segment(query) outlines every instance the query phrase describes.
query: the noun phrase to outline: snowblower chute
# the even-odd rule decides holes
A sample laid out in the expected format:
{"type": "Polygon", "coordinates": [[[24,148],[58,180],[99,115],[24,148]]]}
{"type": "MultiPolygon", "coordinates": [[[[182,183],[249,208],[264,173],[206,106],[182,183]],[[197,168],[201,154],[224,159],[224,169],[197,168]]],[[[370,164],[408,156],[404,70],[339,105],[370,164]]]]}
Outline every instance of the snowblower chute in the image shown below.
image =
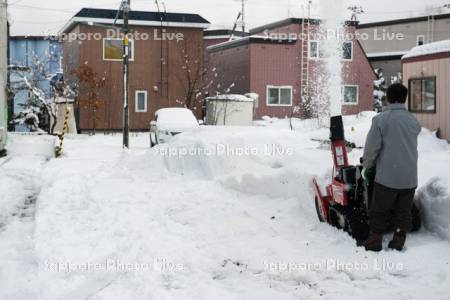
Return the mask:
{"type": "MultiPolygon", "coordinates": [[[[372,196],[373,182],[366,183],[361,175],[362,169],[361,165],[355,166],[349,165],[342,116],[333,116],[330,121],[330,131],[331,149],[333,157],[334,166],[332,178],[332,182],[322,190],[316,178],[313,181],[315,196],[316,211],[321,222],[326,222],[349,233],[354,238],[359,241],[364,240],[368,237],[369,232],[368,217],[368,210],[372,196]]],[[[421,224],[420,215],[416,206],[414,204],[413,211],[413,231],[419,230],[421,224]]]]}

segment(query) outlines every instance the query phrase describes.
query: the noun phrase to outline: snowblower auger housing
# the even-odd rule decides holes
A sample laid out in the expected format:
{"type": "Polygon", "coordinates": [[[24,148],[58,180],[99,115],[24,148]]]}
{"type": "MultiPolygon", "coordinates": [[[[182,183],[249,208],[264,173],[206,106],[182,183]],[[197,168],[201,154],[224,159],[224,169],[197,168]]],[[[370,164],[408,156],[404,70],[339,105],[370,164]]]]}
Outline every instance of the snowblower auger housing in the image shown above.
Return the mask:
{"type": "MultiPolygon", "coordinates": [[[[355,166],[349,165],[342,116],[331,117],[330,124],[330,131],[331,149],[333,157],[334,167],[332,179],[331,183],[325,187],[324,192],[320,187],[316,178],[313,179],[313,184],[315,195],[315,200],[316,210],[320,221],[329,223],[329,224],[347,232],[354,238],[359,241],[364,240],[368,237],[369,232],[368,217],[368,209],[370,206],[370,200],[372,196],[373,182],[366,184],[361,175],[362,169],[361,165],[355,166]]],[[[415,205],[413,211],[413,231],[420,229],[420,215],[415,205]]]]}

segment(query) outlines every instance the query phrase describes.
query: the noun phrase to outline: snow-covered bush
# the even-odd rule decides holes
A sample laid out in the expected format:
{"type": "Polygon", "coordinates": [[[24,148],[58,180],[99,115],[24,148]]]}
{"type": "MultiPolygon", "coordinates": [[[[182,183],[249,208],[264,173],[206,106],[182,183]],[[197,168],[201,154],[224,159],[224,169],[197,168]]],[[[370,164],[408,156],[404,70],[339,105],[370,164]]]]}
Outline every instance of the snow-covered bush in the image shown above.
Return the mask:
{"type": "Polygon", "coordinates": [[[417,192],[417,200],[423,213],[424,225],[428,230],[435,233],[445,240],[450,240],[450,194],[446,182],[439,178],[433,178],[422,188],[417,192]]]}
{"type": "Polygon", "coordinates": [[[11,75],[18,79],[10,88],[9,92],[13,95],[26,91],[27,95],[25,102],[19,104],[21,110],[14,114],[12,123],[18,125],[26,125],[31,132],[46,132],[52,135],[57,116],[57,103],[56,99],[61,97],[74,98],[75,94],[69,87],[65,85],[61,74],[50,74],[48,67],[50,55],[47,60],[41,60],[34,58],[30,67],[11,66],[11,75]],[[48,91],[44,83],[50,81],[50,88],[48,91]]]}
{"type": "Polygon", "coordinates": [[[377,78],[374,82],[374,98],[373,107],[374,111],[379,112],[381,112],[383,106],[383,102],[385,99],[387,86],[386,88],[386,82],[382,69],[375,69],[375,71],[377,78]]]}

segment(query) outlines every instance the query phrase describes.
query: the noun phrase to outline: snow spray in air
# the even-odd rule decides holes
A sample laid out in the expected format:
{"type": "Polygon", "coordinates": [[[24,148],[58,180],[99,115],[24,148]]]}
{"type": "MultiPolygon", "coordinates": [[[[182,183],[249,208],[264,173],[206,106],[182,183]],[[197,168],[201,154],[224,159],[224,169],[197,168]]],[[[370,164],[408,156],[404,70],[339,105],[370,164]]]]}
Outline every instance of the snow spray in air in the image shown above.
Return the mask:
{"type": "Polygon", "coordinates": [[[321,0],[319,10],[322,21],[320,30],[324,39],[320,43],[320,49],[324,64],[323,69],[324,76],[320,81],[320,95],[317,100],[319,103],[317,104],[319,116],[328,119],[329,116],[334,116],[341,115],[342,109],[342,64],[343,42],[342,33],[344,29],[346,18],[346,10],[344,1],[338,0],[321,0]]]}

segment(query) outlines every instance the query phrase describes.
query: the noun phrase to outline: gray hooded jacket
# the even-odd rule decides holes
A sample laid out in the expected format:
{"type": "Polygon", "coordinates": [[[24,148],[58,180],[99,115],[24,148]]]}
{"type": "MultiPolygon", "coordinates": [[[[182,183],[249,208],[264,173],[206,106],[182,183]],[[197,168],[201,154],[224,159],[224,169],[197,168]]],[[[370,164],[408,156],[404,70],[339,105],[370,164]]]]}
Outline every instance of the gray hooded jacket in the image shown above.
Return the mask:
{"type": "Polygon", "coordinates": [[[372,125],[367,137],[363,159],[363,166],[366,168],[376,167],[376,175],[375,182],[390,188],[397,189],[409,189],[416,188],[418,184],[418,136],[421,130],[421,126],[415,117],[407,111],[405,105],[396,103],[388,105],[384,112],[373,118],[372,125]]]}

